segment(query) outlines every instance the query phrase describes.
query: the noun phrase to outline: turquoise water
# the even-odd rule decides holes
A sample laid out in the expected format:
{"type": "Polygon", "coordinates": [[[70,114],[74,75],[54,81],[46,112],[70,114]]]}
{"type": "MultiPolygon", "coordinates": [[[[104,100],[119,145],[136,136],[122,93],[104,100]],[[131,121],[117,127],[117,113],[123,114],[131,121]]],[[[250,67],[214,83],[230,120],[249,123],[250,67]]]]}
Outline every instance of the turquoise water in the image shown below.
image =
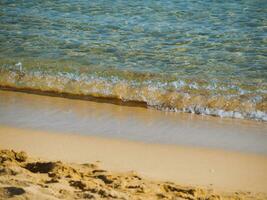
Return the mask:
{"type": "Polygon", "coordinates": [[[267,120],[267,0],[219,1],[168,0],[151,1],[80,1],[28,1],[0,1],[0,85],[14,87],[74,94],[116,98],[126,101],[135,101],[146,102],[148,106],[165,110],[190,112],[220,116],[267,120]]]}

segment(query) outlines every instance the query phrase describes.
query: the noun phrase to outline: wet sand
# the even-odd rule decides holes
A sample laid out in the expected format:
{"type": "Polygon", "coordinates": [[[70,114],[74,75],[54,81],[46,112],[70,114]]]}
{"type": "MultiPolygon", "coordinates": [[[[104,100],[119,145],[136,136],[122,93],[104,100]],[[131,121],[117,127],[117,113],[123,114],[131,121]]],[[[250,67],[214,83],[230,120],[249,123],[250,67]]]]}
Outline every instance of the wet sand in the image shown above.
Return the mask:
{"type": "Polygon", "coordinates": [[[105,169],[117,172],[125,172],[133,170],[142,176],[149,179],[165,181],[172,181],[178,184],[209,187],[221,191],[265,192],[267,191],[267,157],[263,155],[259,155],[248,153],[242,153],[202,148],[183,147],[174,145],[149,144],[145,143],[114,139],[109,139],[98,137],[86,136],[71,134],[58,134],[24,129],[20,129],[0,126],[0,145],[1,149],[13,149],[17,151],[23,150],[35,157],[52,160],[60,160],[65,162],[88,163],[97,163],[105,169]]]}
{"type": "Polygon", "coordinates": [[[222,119],[218,117],[200,116],[200,115],[166,112],[138,107],[109,104],[111,103],[87,101],[29,94],[18,92],[0,91],[0,124],[13,127],[59,132],[123,139],[153,143],[183,145],[197,147],[204,147],[236,151],[267,154],[267,123],[247,120],[229,119],[222,119]]]}

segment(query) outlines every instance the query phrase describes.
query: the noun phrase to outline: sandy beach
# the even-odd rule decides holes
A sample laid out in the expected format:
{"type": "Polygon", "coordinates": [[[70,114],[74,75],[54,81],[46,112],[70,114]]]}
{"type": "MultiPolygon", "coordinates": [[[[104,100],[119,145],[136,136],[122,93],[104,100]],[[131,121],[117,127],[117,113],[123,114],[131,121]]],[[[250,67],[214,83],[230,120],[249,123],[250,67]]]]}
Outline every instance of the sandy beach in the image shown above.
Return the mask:
{"type": "Polygon", "coordinates": [[[114,1],[84,0],[35,1],[2,0],[0,6],[0,199],[28,200],[91,199],[152,200],[156,199],[181,200],[267,200],[267,77],[266,2],[247,0],[239,1],[179,0],[114,1]]]}
{"type": "Polygon", "coordinates": [[[122,139],[150,143],[169,144],[183,146],[193,146],[251,153],[267,154],[267,124],[259,121],[231,119],[206,116],[184,113],[166,112],[140,107],[116,105],[106,102],[86,101],[78,99],[73,99],[58,97],[0,90],[0,113],[5,113],[0,116],[0,124],[13,127],[71,134],[78,134],[101,137],[122,139]]]}
{"type": "Polygon", "coordinates": [[[167,182],[145,179],[133,171],[121,173],[108,171],[100,168],[98,164],[92,164],[86,163],[82,164],[64,163],[60,161],[51,161],[29,158],[25,152],[16,152],[12,150],[0,150],[1,171],[0,184],[0,198],[3,199],[140,199],[207,199],[211,200],[226,199],[262,199],[266,198],[266,194],[261,193],[241,192],[230,193],[222,192],[219,193],[210,188],[204,188],[178,185],[172,182],[167,182]]]}
{"type": "MultiPolygon", "coordinates": [[[[90,163],[113,173],[122,173],[126,176],[126,174],[133,171],[142,177],[147,181],[155,181],[162,184],[165,181],[170,181],[176,184],[183,185],[183,187],[199,188],[203,188],[208,196],[214,194],[225,196],[231,194],[230,196],[235,194],[240,197],[249,199],[253,199],[257,198],[262,199],[266,199],[267,183],[267,157],[264,155],[258,155],[250,153],[242,153],[202,148],[185,147],[174,145],[149,144],[124,140],[68,134],[64,134],[23,129],[0,126],[0,145],[1,149],[13,149],[16,151],[26,151],[32,158],[44,160],[83,164],[90,163]],[[212,191],[212,193],[206,191],[212,191]]],[[[1,185],[3,186],[8,185],[7,179],[2,178],[1,185]]],[[[152,191],[151,199],[157,198],[152,191]]],[[[49,188],[54,186],[49,184],[49,188]]],[[[126,191],[125,194],[131,194],[126,191]]]]}
{"type": "Polygon", "coordinates": [[[266,131],[267,127],[265,123],[253,121],[230,119],[222,119],[205,116],[199,116],[187,114],[163,112],[140,107],[116,105],[105,102],[96,102],[6,91],[0,91],[0,140],[2,176],[0,178],[1,189],[0,198],[27,199],[138,199],[266,199],[267,183],[266,131]],[[27,159],[22,161],[16,158],[27,154],[27,159]],[[43,172],[41,168],[47,169],[47,164],[50,169],[43,172]],[[35,162],[40,162],[41,169],[35,162]],[[29,163],[32,168],[26,168],[29,163]]]}

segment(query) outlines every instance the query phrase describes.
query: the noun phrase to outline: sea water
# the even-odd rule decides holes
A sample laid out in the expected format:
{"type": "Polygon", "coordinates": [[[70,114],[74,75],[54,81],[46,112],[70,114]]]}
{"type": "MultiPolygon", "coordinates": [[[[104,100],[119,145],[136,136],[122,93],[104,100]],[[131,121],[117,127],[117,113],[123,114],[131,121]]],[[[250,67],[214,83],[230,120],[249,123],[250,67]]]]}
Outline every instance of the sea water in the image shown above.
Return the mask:
{"type": "Polygon", "coordinates": [[[75,0],[44,1],[38,0],[19,1],[1,0],[0,5],[0,87],[5,88],[52,92],[62,94],[108,98],[145,103],[148,107],[167,111],[186,112],[224,117],[245,118],[267,121],[267,0],[230,0],[226,1],[194,0],[160,0],[156,1],[104,0],[75,0]]]}

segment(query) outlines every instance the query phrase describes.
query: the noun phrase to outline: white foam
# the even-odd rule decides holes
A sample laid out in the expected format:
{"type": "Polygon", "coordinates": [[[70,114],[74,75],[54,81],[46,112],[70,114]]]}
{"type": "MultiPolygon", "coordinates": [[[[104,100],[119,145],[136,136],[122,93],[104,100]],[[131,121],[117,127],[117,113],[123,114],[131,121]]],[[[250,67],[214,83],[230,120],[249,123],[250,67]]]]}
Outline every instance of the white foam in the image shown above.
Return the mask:
{"type": "Polygon", "coordinates": [[[23,63],[19,62],[14,65],[18,68],[19,68],[19,71],[22,71],[22,64],[23,63]]]}

